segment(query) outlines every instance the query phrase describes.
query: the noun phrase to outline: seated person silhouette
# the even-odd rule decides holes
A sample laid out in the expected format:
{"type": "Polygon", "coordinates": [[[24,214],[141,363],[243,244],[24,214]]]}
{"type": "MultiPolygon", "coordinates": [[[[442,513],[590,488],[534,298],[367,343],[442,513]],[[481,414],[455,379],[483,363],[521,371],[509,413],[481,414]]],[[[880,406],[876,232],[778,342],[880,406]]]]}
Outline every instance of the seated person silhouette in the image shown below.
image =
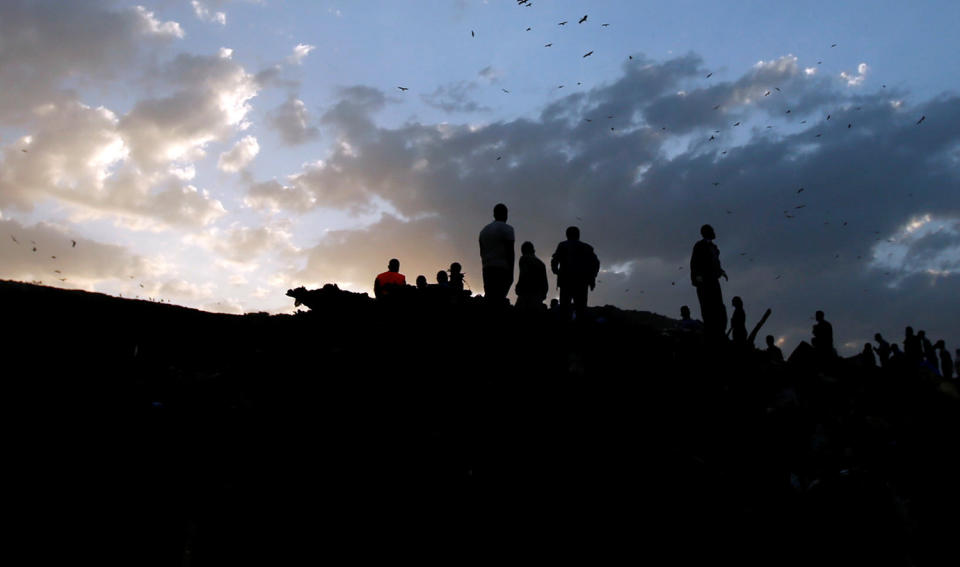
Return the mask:
{"type": "Polygon", "coordinates": [[[702,331],[703,327],[703,323],[701,321],[692,319],[690,309],[687,305],[683,305],[680,309],[681,319],[680,324],[680,328],[687,331],[702,331]]]}
{"type": "Polygon", "coordinates": [[[384,298],[396,293],[398,289],[406,285],[405,275],[399,273],[400,262],[396,258],[389,260],[388,267],[388,271],[381,273],[376,277],[374,285],[374,294],[377,299],[384,298]]]}
{"type": "Polygon", "coordinates": [[[519,261],[519,278],[514,290],[517,296],[516,306],[525,309],[541,309],[549,289],[549,285],[547,280],[545,264],[536,256],[534,246],[530,241],[522,243],[521,250],[522,255],[519,261]]]}
{"type": "Polygon", "coordinates": [[[450,266],[449,271],[449,283],[452,288],[458,292],[462,292],[464,289],[464,275],[461,270],[462,270],[461,264],[457,262],[453,262],[450,266]]]}
{"type": "Polygon", "coordinates": [[[765,340],[767,347],[765,351],[769,361],[777,363],[781,363],[784,362],[782,351],[779,347],[776,346],[773,335],[767,335],[765,340]]]}
{"type": "Polygon", "coordinates": [[[416,279],[416,286],[419,291],[423,291],[426,290],[428,285],[426,277],[423,275],[419,275],[416,279]]]}

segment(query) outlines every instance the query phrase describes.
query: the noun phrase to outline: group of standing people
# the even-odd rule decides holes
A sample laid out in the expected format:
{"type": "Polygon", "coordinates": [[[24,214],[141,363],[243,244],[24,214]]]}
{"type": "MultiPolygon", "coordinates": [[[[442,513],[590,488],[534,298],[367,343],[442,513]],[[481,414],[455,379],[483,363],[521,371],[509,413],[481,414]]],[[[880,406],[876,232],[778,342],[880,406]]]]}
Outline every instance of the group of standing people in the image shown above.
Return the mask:
{"type": "MultiPolygon", "coordinates": [[[[559,243],[550,261],[551,272],[557,275],[557,284],[560,289],[559,307],[574,318],[582,317],[586,308],[588,291],[595,289],[596,281],[600,266],[599,260],[592,246],[580,240],[579,227],[571,226],[566,229],[566,240],[559,243]]],[[[499,203],[493,209],[494,220],[480,231],[479,240],[485,298],[494,303],[507,303],[506,297],[514,280],[514,264],[515,235],[513,227],[507,224],[508,212],[506,205],[499,203]]],[[[519,261],[519,276],[515,289],[517,297],[516,307],[528,309],[541,309],[549,291],[545,264],[537,257],[533,243],[526,240],[521,246],[521,257],[519,261]]]]}

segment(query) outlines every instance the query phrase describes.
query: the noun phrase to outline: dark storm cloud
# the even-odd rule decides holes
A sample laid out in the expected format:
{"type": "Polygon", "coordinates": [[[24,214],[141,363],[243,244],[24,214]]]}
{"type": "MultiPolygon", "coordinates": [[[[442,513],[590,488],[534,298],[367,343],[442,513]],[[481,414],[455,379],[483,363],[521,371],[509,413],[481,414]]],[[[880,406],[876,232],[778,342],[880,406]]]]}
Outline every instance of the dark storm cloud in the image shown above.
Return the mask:
{"type": "MultiPolygon", "coordinates": [[[[753,321],[768,306],[775,310],[768,329],[795,340],[809,337],[809,317],[817,308],[830,311],[842,343],[909,313],[884,308],[900,293],[873,263],[878,240],[900,232],[911,218],[931,212],[946,220],[959,218],[958,179],[955,154],[960,138],[960,98],[951,94],[910,107],[890,101],[889,93],[864,93],[838,78],[820,77],[800,69],[792,56],[758,64],[734,82],[702,85],[702,60],[693,53],[660,63],[638,56],[624,65],[622,78],[584,94],[569,95],[547,106],[536,121],[524,119],[473,126],[408,124],[392,129],[378,127],[372,115],[388,102],[383,92],[355,86],[322,118],[340,140],[330,155],[293,176],[288,184],[260,184],[250,191],[254,205],[305,211],[319,206],[358,210],[384,200],[410,221],[389,217],[361,231],[345,231],[313,248],[304,277],[319,280],[353,279],[379,270],[378,243],[404,251],[416,266],[433,264],[437,270],[457,258],[469,273],[479,274],[475,234],[490,218],[493,203],[507,202],[519,241],[533,240],[542,257],[548,257],[568,225],[580,225],[584,240],[595,246],[605,267],[620,266],[619,273],[607,272],[592,301],[673,314],[685,302],[698,311],[686,267],[701,224],[712,223],[731,282],[725,285],[725,297],[743,296],[753,321]],[[807,124],[782,110],[788,105],[803,109],[807,124]],[[347,252],[354,249],[368,250],[372,257],[347,252]]],[[[922,293],[926,273],[900,275],[916,296],[905,298],[915,317],[942,312],[943,288],[957,292],[957,275],[938,276],[937,293],[922,293]]],[[[939,330],[960,342],[960,328],[954,323],[939,330]]]]}

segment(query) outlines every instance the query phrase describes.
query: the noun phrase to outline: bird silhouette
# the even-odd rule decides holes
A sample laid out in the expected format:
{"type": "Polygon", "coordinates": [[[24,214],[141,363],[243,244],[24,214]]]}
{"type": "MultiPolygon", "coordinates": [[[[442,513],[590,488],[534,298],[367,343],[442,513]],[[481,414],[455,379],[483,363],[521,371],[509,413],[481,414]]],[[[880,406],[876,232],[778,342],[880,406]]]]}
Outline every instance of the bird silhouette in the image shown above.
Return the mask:
{"type": "Polygon", "coordinates": [[[406,91],[410,89],[409,88],[401,86],[398,86],[397,88],[402,91],[406,91]]]}
{"type": "Polygon", "coordinates": [[[560,26],[563,26],[567,24],[569,22],[565,21],[563,21],[557,24],[560,26]]]}
{"type": "Polygon", "coordinates": [[[583,55],[583,58],[585,58],[593,54],[593,51],[590,51],[583,55]]]}
{"type": "Polygon", "coordinates": [[[716,182],[712,182],[712,185],[715,186],[715,187],[720,185],[720,182],[714,181],[716,182]]]}
{"type": "Polygon", "coordinates": [[[71,246],[75,248],[77,244],[77,241],[75,240],[71,240],[72,244],[73,245],[71,246]]]}
{"type": "Polygon", "coordinates": [[[509,95],[510,91],[504,88],[501,89],[501,90],[509,95]]]}
{"type": "Polygon", "coordinates": [[[602,25],[601,23],[601,27],[607,27],[611,24],[607,23],[603,23],[602,25]]]}
{"type": "Polygon", "coordinates": [[[552,43],[548,43],[543,47],[551,47],[552,45],[552,43]]]}
{"type": "Polygon", "coordinates": [[[771,90],[770,92],[769,90],[765,92],[764,96],[769,96],[771,94],[771,90]]]}
{"type": "Polygon", "coordinates": [[[531,31],[532,28],[531,27],[527,27],[525,31],[531,31]]]}
{"type": "Polygon", "coordinates": [[[713,107],[714,110],[718,110],[720,107],[720,105],[718,104],[713,107]]]}
{"type": "Polygon", "coordinates": [[[924,121],[925,119],[925,115],[923,115],[917,122],[916,124],[918,125],[924,121]]]}
{"type": "Polygon", "coordinates": [[[582,24],[583,23],[588,19],[588,15],[584,15],[578,22],[578,24],[582,24]]]}
{"type": "Polygon", "coordinates": [[[736,126],[735,127],[740,125],[742,123],[738,121],[739,122],[737,122],[732,126],[736,126]]]}
{"type": "Polygon", "coordinates": [[[18,240],[12,235],[10,235],[10,236],[14,243],[19,244],[18,240]]]}
{"type": "Polygon", "coordinates": [[[28,150],[26,149],[22,149],[20,150],[24,153],[28,153],[28,150]]]}
{"type": "Polygon", "coordinates": [[[826,120],[830,120],[831,119],[831,115],[829,113],[826,118],[826,120]]]}
{"type": "Polygon", "coordinates": [[[804,191],[805,189],[804,187],[800,187],[797,191],[798,194],[804,191]]]}
{"type": "Polygon", "coordinates": [[[713,73],[711,72],[707,74],[705,78],[709,78],[712,77],[713,73]]]}
{"type": "Polygon", "coordinates": [[[839,44],[835,43],[831,45],[831,48],[833,48],[837,46],[839,44]]]}
{"type": "Polygon", "coordinates": [[[714,141],[716,139],[714,135],[711,135],[711,136],[708,141],[714,141]]]}
{"type": "Polygon", "coordinates": [[[471,37],[475,37],[475,33],[472,29],[471,32],[471,37]]]}

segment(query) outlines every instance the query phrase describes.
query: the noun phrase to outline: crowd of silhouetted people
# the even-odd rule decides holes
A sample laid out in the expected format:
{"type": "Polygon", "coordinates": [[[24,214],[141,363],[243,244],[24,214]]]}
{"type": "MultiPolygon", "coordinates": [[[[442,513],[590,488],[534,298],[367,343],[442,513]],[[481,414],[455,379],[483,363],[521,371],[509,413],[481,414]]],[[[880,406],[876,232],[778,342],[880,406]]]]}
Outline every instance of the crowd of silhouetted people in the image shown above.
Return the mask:
{"type": "MultiPolygon", "coordinates": [[[[493,208],[493,221],[482,228],[478,237],[482,269],[483,301],[489,305],[509,306],[507,295],[514,281],[514,266],[520,266],[515,288],[517,308],[526,311],[544,311],[549,288],[545,263],[537,257],[534,243],[525,240],[520,247],[521,258],[515,261],[515,230],[508,222],[508,208],[502,202],[493,208]]],[[[721,265],[719,249],[714,242],[716,234],[712,226],[704,224],[700,230],[701,238],[693,247],[690,263],[691,284],[695,287],[703,321],[692,319],[688,305],[681,308],[680,330],[700,333],[709,345],[727,345],[740,350],[753,350],[757,333],[770,313],[769,308],[752,331],[748,332],[743,299],[736,295],[732,300],[733,314],[728,318],[719,279],[729,279],[721,265]]],[[[551,256],[550,269],[557,279],[559,298],[551,300],[550,310],[558,312],[568,321],[584,318],[589,290],[594,289],[601,264],[592,246],[580,240],[580,228],[571,225],[551,256]]],[[[923,331],[914,334],[912,327],[907,327],[902,349],[875,334],[876,346],[868,342],[855,359],[866,367],[923,367],[945,378],[960,376],[960,348],[953,358],[942,339],[932,344],[923,331]]],[[[473,296],[459,262],[453,262],[448,269],[437,271],[435,283],[430,283],[424,275],[417,276],[415,286],[409,286],[400,270],[400,260],[390,259],[387,271],[376,276],[373,291],[377,299],[415,296],[435,302],[458,302],[473,296]]],[[[825,312],[817,310],[810,343],[803,342],[797,350],[802,353],[805,349],[817,361],[827,363],[838,358],[832,324],[825,319],[825,312]]],[[[765,353],[770,362],[784,362],[784,356],[772,335],[767,335],[765,353]]]]}

